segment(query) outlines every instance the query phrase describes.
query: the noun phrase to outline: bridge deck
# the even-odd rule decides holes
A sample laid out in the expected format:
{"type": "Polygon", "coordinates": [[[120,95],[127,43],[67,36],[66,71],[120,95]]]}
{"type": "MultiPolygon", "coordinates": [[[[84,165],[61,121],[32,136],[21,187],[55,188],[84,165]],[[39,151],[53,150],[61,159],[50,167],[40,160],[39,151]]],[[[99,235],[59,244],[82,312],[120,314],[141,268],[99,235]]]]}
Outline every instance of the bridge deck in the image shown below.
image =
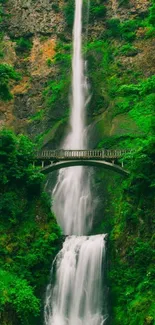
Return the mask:
{"type": "Polygon", "coordinates": [[[36,153],[36,159],[43,160],[75,160],[79,159],[81,160],[85,159],[90,160],[95,158],[95,160],[102,160],[104,159],[109,160],[114,159],[118,159],[122,157],[126,154],[131,152],[131,150],[108,150],[104,149],[100,150],[66,150],[60,149],[62,150],[47,150],[41,151],[36,153]]]}

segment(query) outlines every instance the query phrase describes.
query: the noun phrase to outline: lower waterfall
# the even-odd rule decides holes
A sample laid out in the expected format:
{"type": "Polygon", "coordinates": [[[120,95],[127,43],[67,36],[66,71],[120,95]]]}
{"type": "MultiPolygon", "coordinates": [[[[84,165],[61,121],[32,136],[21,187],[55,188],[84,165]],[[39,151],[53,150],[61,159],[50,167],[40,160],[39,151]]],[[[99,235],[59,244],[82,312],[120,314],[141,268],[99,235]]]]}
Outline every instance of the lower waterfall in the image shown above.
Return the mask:
{"type": "MultiPolygon", "coordinates": [[[[103,264],[105,264],[105,235],[98,235],[94,236],[69,236],[64,243],[63,247],[57,256],[56,263],[55,285],[50,284],[47,288],[45,310],[45,325],[104,325],[107,318],[106,303],[104,303],[105,297],[105,293],[103,296],[103,281],[104,275],[103,268],[103,264]]],[[[52,279],[54,275],[52,271],[52,279]]]]}

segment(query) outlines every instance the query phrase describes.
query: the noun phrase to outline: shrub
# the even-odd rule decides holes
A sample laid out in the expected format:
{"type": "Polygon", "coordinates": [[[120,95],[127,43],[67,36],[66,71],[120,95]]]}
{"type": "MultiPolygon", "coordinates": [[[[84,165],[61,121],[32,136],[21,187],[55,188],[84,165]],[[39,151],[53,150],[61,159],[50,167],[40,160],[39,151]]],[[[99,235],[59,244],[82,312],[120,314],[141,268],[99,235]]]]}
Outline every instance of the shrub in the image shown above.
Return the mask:
{"type": "Polygon", "coordinates": [[[66,22],[68,27],[71,28],[73,27],[74,17],[74,2],[71,0],[67,1],[69,2],[64,6],[64,11],[66,22]]]}
{"type": "Polygon", "coordinates": [[[107,21],[107,27],[108,31],[107,32],[110,37],[114,37],[115,38],[120,37],[121,33],[120,24],[120,20],[116,18],[114,18],[107,21]]]}
{"type": "Polygon", "coordinates": [[[52,4],[53,11],[54,10],[57,14],[60,10],[59,5],[57,4],[52,4]]]}
{"type": "Polygon", "coordinates": [[[155,28],[155,4],[153,4],[153,5],[150,9],[149,21],[155,28]]]}
{"type": "Polygon", "coordinates": [[[116,18],[114,18],[107,21],[107,30],[106,32],[107,36],[113,37],[116,38],[121,38],[128,41],[132,41],[135,39],[136,35],[136,33],[135,32],[139,25],[139,21],[137,20],[129,20],[122,22],[120,22],[120,20],[116,18]]]}
{"type": "Polygon", "coordinates": [[[120,48],[117,50],[117,54],[120,54],[126,56],[133,56],[137,55],[138,51],[135,47],[130,44],[126,44],[124,45],[120,48]]]}
{"type": "Polygon", "coordinates": [[[129,1],[131,0],[118,0],[119,7],[122,7],[120,6],[124,7],[128,7],[129,5],[129,1]]]}
{"type": "Polygon", "coordinates": [[[122,38],[129,41],[133,41],[135,39],[136,35],[135,30],[137,29],[138,25],[138,21],[136,20],[129,20],[127,21],[126,21],[122,23],[121,24],[121,34],[122,38]]]}
{"type": "Polygon", "coordinates": [[[104,18],[106,14],[106,7],[104,5],[100,5],[96,6],[92,5],[90,8],[90,18],[96,19],[99,18],[104,18]]]}
{"type": "Polygon", "coordinates": [[[154,38],[155,36],[155,27],[151,26],[149,27],[147,27],[147,29],[145,33],[145,38],[154,38]]]}
{"type": "Polygon", "coordinates": [[[16,41],[16,51],[17,53],[21,53],[21,54],[26,52],[26,53],[30,51],[32,47],[32,42],[28,39],[21,37],[20,39],[16,41]]]}
{"type": "Polygon", "coordinates": [[[16,72],[12,66],[7,64],[0,64],[0,99],[6,101],[4,100],[8,100],[12,99],[12,94],[10,92],[9,85],[9,81],[12,80],[18,80],[20,79],[20,75],[16,72]]]}
{"type": "Polygon", "coordinates": [[[52,63],[52,61],[49,57],[46,61],[48,67],[51,67],[52,63]]]}
{"type": "Polygon", "coordinates": [[[19,317],[23,319],[23,323],[28,324],[30,324],[28,320],[28,318],[29,314],[30,314],[36,317],[39,313],[40,309],[40,303],[39,301],[34,294],[34,290],[32,288],[27,282],[26,280],[21,279],[17,276],[1,269],[0,270],[0,274],[1,280],[0,285],[0,310],[2,311],[8,304],[12,305],[15,311],[15,312],[18,316],[19,317]]]}

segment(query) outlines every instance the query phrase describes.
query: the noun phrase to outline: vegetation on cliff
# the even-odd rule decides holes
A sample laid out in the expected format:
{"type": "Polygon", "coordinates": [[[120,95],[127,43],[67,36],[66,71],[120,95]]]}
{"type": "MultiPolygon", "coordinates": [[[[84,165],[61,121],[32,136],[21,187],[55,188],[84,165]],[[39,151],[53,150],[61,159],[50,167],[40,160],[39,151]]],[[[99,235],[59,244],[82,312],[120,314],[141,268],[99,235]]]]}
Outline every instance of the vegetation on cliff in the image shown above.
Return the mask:
{"type": "Polygon", "coordinates": [[[110,248],[110,276],[109,281],[111,290],[112,318],[112,324],[119,324],[123,322],[124,325],[130,324],[135,325],[154,324],[155,299],[154,292],[154,256],[155,252],[154,241],[154,228],[155,196],[155,167],[154,163],[155,157],[155,136],[143,141],[143,144],[137,153],[134,154],[130,165],[130,177],[122,183],[117,191],[119,191],[119,196],[113,188],[113,205],[114,217],[111,221],[110,248]]]}
{"type": "Polygon", "coordinates": [[[155,80],[152,70],[152,64],[150,59],[150,68],[136,64],[136,57],[140,52],[139,44],[144,44],[155,35],[154,26],[154,1],[149,11],[145,12],[145,17],[138,17],[134,19],[122,21],[118,18],[106,19],[106,27],[97,39],[92,38],[85,49],[88,60],[88,70],[92,93],[91,100],[88,106],[88,117],[95,122],[99,133],[98,148],[126,148],[134,149],[135,153],[124,158],[124,165],[130,172],[130,176],[124,181],[117,176],[100,170],[96,177],[96,192],[102,204],[102,223],[95,229],[95,233],[109,232],[109,270],[110,302],[111,308],[110,312],[112,325],[128,324],[135,325],[154,324],[155,320],[154,287],[154,271],[153,267],[154,247],[155,182],[155,118],[154,114],[155,100],[155,80]]]}
{"type": "Polygon", "coordinates": [[[16,72],[12,66],[7,64],[0,64],[0,99],[5,101],[8,100],[12,99],[12,95],[9,88],[9,81],[12,80],[18,80],[20,79],[20,75],[16,72]]]}
{"type": "Polygon", "coordinates": [[[5,130],[0,132],[0,253],[1,257],[0,264],[0,320],[1,324],[38,324],[43,303],[44,295],[52,260],[55,256],[59,249],[60,230],[57,225],[55,219],[50,210],[50,204],[43,190],[43,176],[32,164],[34,147],[27,137],[21,135],[17,137],[10,131],[5,130]]]}
{"type": "MultiPolygon", "coordinates": [[[[109,232],[110,245],[109,266],[109,279],[111,307],[111,325],[153,325],[155,321],[154,317],[155,309],[153,302],[153,286],[154,272],[153,268],[154,240],[154,229],[153,218],[155,211],[155,193],[154,189],[155,171],[154,161],[155,157],[155,119],[154,115],[155,99],[155,81],[153,63],[154,50],[151,44],[155,34],[155,1],[151,0],[147,10],[134,12],[134,17],[130,18],[131,0],[122,0],[116,1],[119,9],[116,15],[112,13],[108,1],[90,0],[90,17],[87,41],[83,49],[88,65],[91,98],[87,108],[88,123],[92,126],[93,132],[91,136],[94,147],[136,149],[135,153],[129,157],[125,157],[124,164],[130,171],[130,177],[123,181],[118,175],[110,174],[100,171],[97,175],[95,185],[99,197],[104,203],[101,217],[102,221],[95,232],[109,232]],[[123,13],[124,8],[128,10],[129,15],[123,13]]],[[[52,260],[58,249],[58,240],[60,232],[50,211],[47,198],[42,188],[43,177],[37,170],[32,168],[33,147],[27,138],[20,136],[16,137],[12,132],[4,131],[0,133],[0,216],[0,246],[1,251],[0,274],[1,278],[0,293],[0,320],[2,324],[16,325],[39,324],[40,304],[52,260]]],[[[49,69],[53,69],[52,77],[47,78],[39,95],[45,105],[33,118],[35,122],[44,123],[43,116],[47,115],[52,118],[52,134],[50,129],[38,134],[35,140],[42,145],[44,137],[49,138],[50,147],[55,139],[60,143],[69,114],[69,104],[68,95],[70,86],[71,64],[71,32],[73,24],[74,6],[74,1],[66,0],[64,6],[55,5],[55,11],[59,13],[62,9],[65,18],[64,31],[57,34],[57,41],[54,58],[47,59],[46,63],[49,69]],[[60,132],[60,124],[64,130],[60,132]]],[[[19,76],[10,64],[0,64],[0,99],[7,100],[12,98],[10,90],[11,80],[18,80],[19,76]]],[[[15,49],[19,58],[27,59],[32,47],[31,37],[22,36],[16,39],[15,49]]],[[[2,5],[4,1],[0,1],[1,20],[4,16],[2,5]]],[[[28,101],[33,94],[26,94],[28,101]]],[[[1,58],[4,53],[0,52],[1,58]]],[[[26,64],[26,60],[21,63],[26,64]]]]}

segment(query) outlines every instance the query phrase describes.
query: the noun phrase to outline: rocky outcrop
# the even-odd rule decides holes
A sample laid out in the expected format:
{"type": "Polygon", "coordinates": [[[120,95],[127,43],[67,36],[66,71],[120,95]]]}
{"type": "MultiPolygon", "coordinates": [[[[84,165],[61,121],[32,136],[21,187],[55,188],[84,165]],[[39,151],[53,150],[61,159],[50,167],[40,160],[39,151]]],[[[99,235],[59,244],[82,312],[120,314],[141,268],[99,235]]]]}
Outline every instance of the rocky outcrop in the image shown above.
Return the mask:
{"type": "Polygon", "coordinates": [[[27,36],[31,36],[36,34],[51,35],[55,35],[63,30],[64,21],[62,11],[61,9],[62,1],[40,0],[8,0],[5,5],[5,11],[8,16],[5,20],[5,29],[10,36],[14,38],[27,35],[27,36]]]}
{"type": "Polygon", "coordinates": [[[135,48],[137,49],[137,53],[135,56],[131,56],[121,57],[119,58],[122,64],[124,65],[125,69],[131,69],[131,68],[135,71],[142,71],[144,77],[148,77],[151,75],[155,74],[155,40],[153,39],[141,39],[139,38],[133,43],[135,48]]]}
{"type": "Polygon", "coordinates": [[[112,0],[110,1],[108,6],[109,10],[108,14],[111,16],[118,18],[122,20],[128,19],[132,19],[138,16],[145,17],[146,13],[147,13],[150,2],[149,0],[136,0],[124,1],[112,0]]]}
{"type": "MultiPolygon", "coordinates": [[[[13,127],[18,132],[29,133],[27,129],[32,122],[33,124],[33,117],[37,112],[45,109],[42,93],[46,83],[52,78],[54,78],[55,72],[52,68],[47,65],[48,58],[52,62],[55,52],[55,46],[56,40],[52,38],[41,40],[40,41],[38,37],[34,37],[32,41],[33,43],[31,51],[29,55],[25,57],[17,55],[15,48],[16,42],[11,41],[9,37],[5,37],[4,42],[3,48],[4,56],[0,61],[6,63],[13,65],[16,69],[21,75],[21,81],[12,83],[11,89],[14,99],[6,104],[2,102],[0,103],[1,123],[2,126],[5,125],[8,127],[13,127]]],[[[47,124],[42,123],[42,127],[37,130],[33,133],[33,132],[29,135],[32,137],[36,136],[41,130],[45,131],[47,124]]]]}

